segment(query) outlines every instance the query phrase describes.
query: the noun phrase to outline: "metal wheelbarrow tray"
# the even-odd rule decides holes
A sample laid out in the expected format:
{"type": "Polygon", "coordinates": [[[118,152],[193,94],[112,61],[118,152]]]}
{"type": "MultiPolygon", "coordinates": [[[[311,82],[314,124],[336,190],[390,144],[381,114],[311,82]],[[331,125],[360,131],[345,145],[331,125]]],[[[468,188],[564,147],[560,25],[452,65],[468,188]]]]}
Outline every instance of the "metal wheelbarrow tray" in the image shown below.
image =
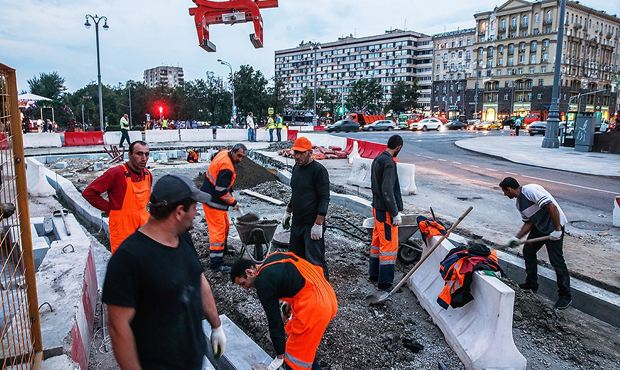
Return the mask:
{"type": "Polygon", "coordinates": [[[252,214],[247,214],[232,221],[239,235],[242,244],[241,257],[249,245],[254,245],[253,253],[248,253],[255,262],[262,263],[266,255],[269,254],[271,241],[280,222],[276,220],[259,219],[258,216],[252,214]],[[266,253],[264,252],[263,245],[270,245],[266,253]]]}
{"type": "MultiPolygon", "coordinates": [[[[421,257],[422,250],[420,246],[410,240],[413,235],[417,232],[419,228],[417,222],[418,214],[406,214],[402,216],[402,223],[398,227],[398,231],[399,245],[397,259],[404,263],[412,263],[421,257]]],[[[362,226],[367,232],[371,239],[374,227],[374,218],[373,217],[364,219],[362,226]]]]}

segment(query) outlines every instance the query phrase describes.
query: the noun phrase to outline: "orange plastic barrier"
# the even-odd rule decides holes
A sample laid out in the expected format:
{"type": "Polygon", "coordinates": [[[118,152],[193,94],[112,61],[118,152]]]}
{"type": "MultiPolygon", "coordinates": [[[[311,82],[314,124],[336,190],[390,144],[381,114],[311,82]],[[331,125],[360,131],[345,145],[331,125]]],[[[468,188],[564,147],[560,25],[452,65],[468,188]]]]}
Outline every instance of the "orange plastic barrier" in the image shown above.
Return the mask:
{"type": "Polygon", "coordinates": [[[65,146],[83,146],[102,145],[104,144],[103,137],[103,132],[99,131],[92,131],[90,132],[65,132],[64,136],[65,138],[65,146]]]}
{"type": "Polygon", "coordinates": [[[355,140],[351,138],[347,138],[346,142],[346,146],[344,150],[347,155],[349,155],[352,153],[353,149],[353,145],[355,141],[355,140]]]}

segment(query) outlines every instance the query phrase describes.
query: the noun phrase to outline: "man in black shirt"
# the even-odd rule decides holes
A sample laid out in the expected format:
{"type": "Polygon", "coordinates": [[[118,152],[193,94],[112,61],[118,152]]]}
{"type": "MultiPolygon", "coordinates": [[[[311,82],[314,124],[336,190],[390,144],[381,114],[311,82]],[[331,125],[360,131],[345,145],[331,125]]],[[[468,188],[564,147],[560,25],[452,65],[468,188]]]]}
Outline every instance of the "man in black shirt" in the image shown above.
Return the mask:
{"type": "Polygon", "coordinates": [[[268,256],[262,265],[258,265],[248,260],[239,260],[231,267],[231,281],[247,289],[255,288],[268,320],[270,336],[277,356],[267,369],[273,370],[278,369],[285,360],[288,367],[294,369],[319,369],[316,352],[328,325],[337,312],[337,300],[334,290],[324,276],[321,267],[310,263],[294,254],[277,252],[268,256]],[[285,302],[281,311],[279,299],[285,302]]]}
{"type": "Polygon", "coordinates": [[[374,219],[374,226],[370,251],[369,270],[369,280],[378,282],[378,288],[382,290],[391,290],[394,276],[394,270],[398,249],[398,230],[397,226],[401,223],[402,217],[403,204],[395,159],[403,146],[402,136],[394,135],[388,139],[387,149],[374,159],[371,168],[371,185],[373,197],[372,203],[374,219]]]}
{"type": "Polygon", "coordinates": [[[306,137],[300,137],[294,143],[293,148],[295,161],[290,182],[292,193],[291,198],[282,221],[284,229],[290,228],[290,251],[312,263],[321,266],[324,270],[325,277],[329,280],[328,270],[325,258],[325,246],[323,237],[325,225],[325,220],[330,198],[330,189],[329,176],[325,167],[312,158],[312,144],[306,137]]]}
{"type": "Polygon", "coordinates": [[[104,284],[102,301],[108,305],[109,327],[114,354],[121,369],[180,369],[202,369],[203,359],[206,352],[206,343],[201,321],[206,318],[212,326],[211,342],[217,357],[223,354],[226,340],[210,286],[205,277],[189,233],[196,213],[196,202],[208,202],[210,196],[196,189],[188,178],[166,174],[154,185],[149,204],[150,217],[147,223],[126,239],[109,261],[104,284]]]}

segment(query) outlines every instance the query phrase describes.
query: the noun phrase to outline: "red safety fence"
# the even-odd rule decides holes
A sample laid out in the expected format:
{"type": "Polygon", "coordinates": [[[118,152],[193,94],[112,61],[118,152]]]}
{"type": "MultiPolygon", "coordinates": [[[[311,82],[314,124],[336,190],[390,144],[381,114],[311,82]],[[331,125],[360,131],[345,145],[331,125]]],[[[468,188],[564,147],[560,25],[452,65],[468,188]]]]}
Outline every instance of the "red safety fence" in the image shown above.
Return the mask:
{"type": "Polygon", "coordinates": [[[64,136],[65,138],[65,146],[83,146],[102,145],[104,144],[103,137],[103,132],[99,131],[93,131],[91,132],[65,132],[64,136]]]}
{"type": "Polygon", "coordinates": [[[287,140],[289,141],[293,141],[297,139],[298,131],[299,130],[293,130],[289,129],[288,131],[287,129],[287,140]]]}
{"type": "Polygon", "coordinates": [[[371,142],[358,140],[358,149],[359,155],[363,158],[375,159],[377,156],[388,148],[386,144],[382,144],[371,142]]]}
{"type": "Polygon", "coordinates": [[[314,126],[313,129],[315,131],[325,131],[325,126],[314,126]]]}

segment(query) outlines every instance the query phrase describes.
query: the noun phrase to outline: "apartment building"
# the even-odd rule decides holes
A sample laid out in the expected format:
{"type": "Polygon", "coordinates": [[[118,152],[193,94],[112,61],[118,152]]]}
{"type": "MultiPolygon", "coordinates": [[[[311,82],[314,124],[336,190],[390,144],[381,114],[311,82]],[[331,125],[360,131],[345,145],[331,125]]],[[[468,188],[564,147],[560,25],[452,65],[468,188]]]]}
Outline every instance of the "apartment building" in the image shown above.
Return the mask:
{"type": "MultiPolygon", "coordinates": [[[[468,118],[475,115],[485,120],[494,121],[513,114],[526,115],[530,113],[540,113],[544,119],[550,106],[559,20],[559,3],[554,0],[532,2],[521,0],[510,0],[493,10],[475,14],[476,25],[474,49],[474,73],[467,81],[466,100],[475,103],[467,111],[468,118]]],[[[577,111],[586,112],[601,111],[603,119],[608,119],[616,108],[616,79],[619,72],[620,52],[618,48],[619,40],[620,19],[603,11],[593,9],[569,0],[566,5],[565,30],[562,52],[560,110],[562,115],[577,111]],[[578,99],[578,94],[591,93],[578,99]]]]}
{"type": "Polygon", "coordinates": [[[465,98],[467,79],[473,77],[474,65],[474,44],[476,32],[475,28],[470,28],[433,35],[433,75],[431,101],[433,113],[451,119],[465,114],[467,105],[465,98]]]}
{"type": "Polygon", "coordinates": [[[184,83],[184,75],[182,67],[162,66],[158,66],[144,71],[144,82],[147,86],[152,88],[163,85],[168,87],[173,88],[184,83]]]}
{"type": "Polygon", "coordinates": [[[275,76],[282,79],[288,92],[291,103],[295,105],[301,103],[304,89],[313,89],[315,80],[317,88],[324,88],[345,100],[350,91],[350,83],[360,79],[378,79],[383,87],[382,103],[387,103],[391,98],[391,89],[397,81],[413,82],[416,78],[421,89],[417,108],[422,111],[431,112],[432,56],[432,37],[414,31],[392,30],[380,35],[364,37],[342,37],[336,41],[325,43],[301,43],[298,47],[275,51],[275,76]]]}

